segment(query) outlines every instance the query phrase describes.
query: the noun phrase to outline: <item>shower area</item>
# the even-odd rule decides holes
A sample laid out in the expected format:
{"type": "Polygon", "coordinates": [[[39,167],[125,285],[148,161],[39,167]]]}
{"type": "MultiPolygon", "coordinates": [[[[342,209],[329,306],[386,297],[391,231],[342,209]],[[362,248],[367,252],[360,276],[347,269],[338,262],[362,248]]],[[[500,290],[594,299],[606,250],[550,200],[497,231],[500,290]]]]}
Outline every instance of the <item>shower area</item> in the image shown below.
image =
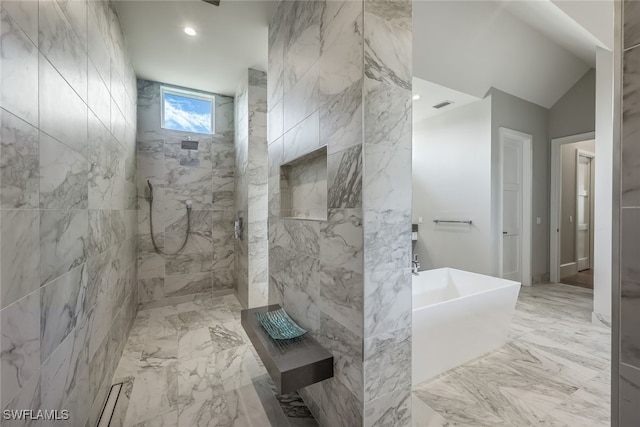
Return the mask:
{"type": "Polygon", "coordinates": [[[138,285],[140,302],[157,304],[177,302],[196,294],[233,292],[235,284],[234,233],[234,98],[216,94],[205,94],[213,97],[214,127],[211,134],[170,130],[162,127],[162,95],[166,89],[194,94],[199,92],[145,80],[138,80],[137,158],[138,230],[138,285]],[[153,211],[150,217],[150,192],[153,188],[153,211]],[[150,219],[153,220],[154,236],[152,240],[150,219]],[[153,240],[161,252],[154,248],[153,240]]]}

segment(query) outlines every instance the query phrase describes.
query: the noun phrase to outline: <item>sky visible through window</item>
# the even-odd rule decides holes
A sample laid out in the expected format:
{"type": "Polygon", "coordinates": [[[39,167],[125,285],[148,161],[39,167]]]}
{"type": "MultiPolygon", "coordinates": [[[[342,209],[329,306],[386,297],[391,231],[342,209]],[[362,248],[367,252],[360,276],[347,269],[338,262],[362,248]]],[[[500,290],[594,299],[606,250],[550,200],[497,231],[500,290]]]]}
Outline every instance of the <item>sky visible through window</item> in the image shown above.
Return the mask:
{"type": "Polygon", "coordinates": [[[192,98],[171,93],[164,93],[164,128],[173,130],[208,134],[212,134],[212,103],[211,101],[192,98]]]}

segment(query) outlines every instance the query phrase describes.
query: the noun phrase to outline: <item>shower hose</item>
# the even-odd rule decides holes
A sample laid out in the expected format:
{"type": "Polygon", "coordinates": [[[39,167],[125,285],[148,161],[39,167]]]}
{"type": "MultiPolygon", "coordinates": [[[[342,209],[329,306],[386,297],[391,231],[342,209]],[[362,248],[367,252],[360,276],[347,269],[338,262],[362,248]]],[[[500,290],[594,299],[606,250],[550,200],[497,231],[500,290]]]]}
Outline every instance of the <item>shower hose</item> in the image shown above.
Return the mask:
{"type": "Polygon", "coordinates": [[[151,238],[152,244],[156,252],[163,255],[175,255],[181,252],[185,247],[188,241],[189,236],[190,232],[190,222],[191,206],[189,205],[186,206],[187,214],[187,230],[184,241],[181,246],[176,252],[170,253],[166,252],[162,250],[158,247],[154,237],[153,220],[153,187],[149,180],[147,181],[150,192],[149,201],[149,217],[151,238]]]}

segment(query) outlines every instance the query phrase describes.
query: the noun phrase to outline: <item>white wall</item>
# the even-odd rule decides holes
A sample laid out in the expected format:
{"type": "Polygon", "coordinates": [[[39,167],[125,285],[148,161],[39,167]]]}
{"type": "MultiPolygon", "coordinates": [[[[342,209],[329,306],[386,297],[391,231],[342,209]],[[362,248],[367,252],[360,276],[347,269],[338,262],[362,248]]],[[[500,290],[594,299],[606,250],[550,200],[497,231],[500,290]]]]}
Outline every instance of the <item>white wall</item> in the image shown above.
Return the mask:
{"type": "Polygon", "coordinates": [[[551,139],[574,135],[591,132],[595,131],[595,96],[596,74],[595,69],[590,69],[581,79],[550,108],[549,113],[549,138],[551,139]]]}
{"type": "Polygon", "coordinates": [[[594,221],[594,320],[600,319],[610,323],[611,319],[612,236],[613,170],[613,53],[601,48],[596,48],[596,140],[595,195],[594,202],[595,206],[594,221]]]}
{"type": "Polygon", "coordinates": [[[491,228],[491,96],[487,98],[415,124],[413,138],[413,223],[417,222],[419,216],[423,217],[423,223],[419,227],[419,238],[415,248],[424,269],[452,267],[483,274],[493,274],[493,257],[491,228]],[[447,219],[473,219],[473,225],[437,225],[432,222],[434,218],[447,219]]]}
{"type": "MultiPolygon", "coordinates": [[[[499,161],[499,128],[503,127],[529,134],[533,136],[532,147],[533,172],[532,193],[532,244],[531,253],[532,259],[531,270],[533,283],[548,280],[549,266],[549,202],[550,198],[549,179],[549,146],[547,129],[548,125],[548,109],[495,89],[491,89],[492,103],[492,161],[494,165],[492,183],[492,201],[494,212],[494,247],[498,247],[498,239],[502,238],[502,224],[499,224],[500,166],[499,161]],[[540,224],[536,224],[536,218],[540,218],[540,224]]],[[[494,273],[498,274],[499,264],[497,255],[494,259],[494,273]]]]}

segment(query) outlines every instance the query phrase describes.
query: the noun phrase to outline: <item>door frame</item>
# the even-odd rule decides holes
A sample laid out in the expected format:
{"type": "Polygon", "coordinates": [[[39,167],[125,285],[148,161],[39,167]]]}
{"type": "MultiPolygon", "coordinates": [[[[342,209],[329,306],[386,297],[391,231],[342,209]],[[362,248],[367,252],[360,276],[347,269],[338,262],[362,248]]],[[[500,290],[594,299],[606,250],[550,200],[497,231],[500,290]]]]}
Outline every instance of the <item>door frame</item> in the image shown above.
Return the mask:
{"type": "Polygon", "coordinates": [[[561,161],[561,146],[567,144],[591,140],[595,140],[595,131],[558,138],[551,139],[551,187],[550,210],[550,226],[549,230],[550,238],[550,282],[555,283],[560,283],[560,268],[561,264],[560,257],[560,247],[561,201],[562,194],[561,183],[562,166],[561,161]]]}
{"type": "Polygon", "coordinates": [[[504,191],[503,178],[503,162],[504,138],[508,137],[522,141],[522,173],[523,177],[522,186],[522,214],[521,245],[521,283],[526,286],[530,286],[532,281],[532,210],[533,156],[532,149],[533,135],[503,127],[499,127],[499,184],[500,188],[498,196],[499,200],[498,207],[499,227],[496,231],[500,234],[498,239],[499,245],[498,256],[499,274],[502,278],[503,272],[503,257],[504,253],[502,232],[503,224],[503,211],[504,207],[503,196],[504,191]]]}
{"type": "Polygon", "coordinates": [[[589,267],[593,269],[593,256],[594,234],[593,226],[594,222],[594,196],[593,192],[594,188],[594,179],[595,153],[580,149],[576,149],[576,212],[575,219],[576,217],[575,226],[575,258],[576,268],[578,268],[578,263],[579,259],[578,252],[578,229],[577,210],[578,188],[578,182],[577,178],[578,170],[578,165],[580,157],[590,158],[589,171],[589,185],[590,189],[589,200],[589,267]]]}

